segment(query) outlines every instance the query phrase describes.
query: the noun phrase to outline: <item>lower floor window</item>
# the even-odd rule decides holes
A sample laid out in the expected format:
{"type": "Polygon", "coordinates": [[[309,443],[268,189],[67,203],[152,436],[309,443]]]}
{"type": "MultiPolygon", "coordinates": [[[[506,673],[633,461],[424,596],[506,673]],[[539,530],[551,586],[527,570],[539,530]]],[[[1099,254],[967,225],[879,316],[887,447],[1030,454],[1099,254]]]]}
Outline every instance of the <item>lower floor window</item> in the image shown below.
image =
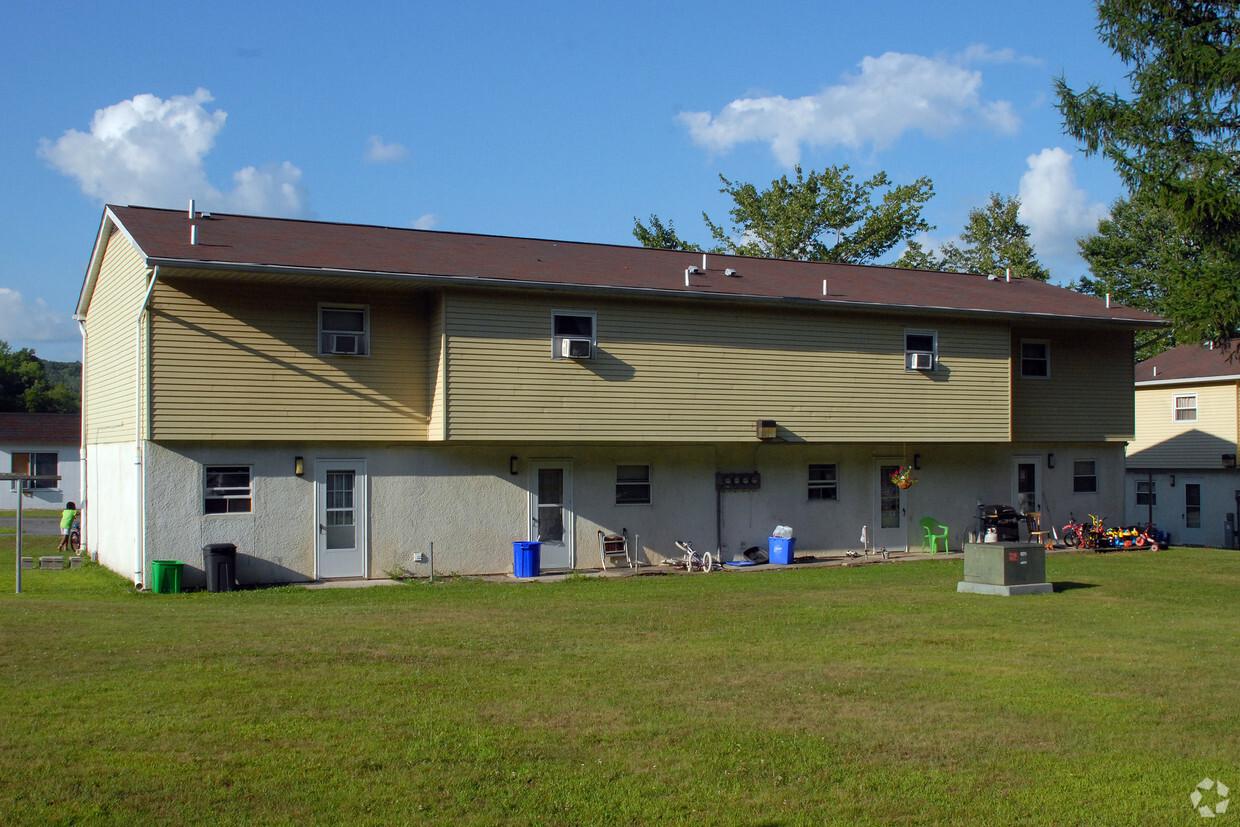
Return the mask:
{"type": "Polygon", "coordinates": [[[1146,480],[1138,480],[1136,483],[1136,505],[1141,506],[1151,506],[1156,505],[1156,485],[1154,481],[1146,480]]]}
{"type": "MultiPolygon", "coordinates": [[[[53,452],[13,453],[11,459],[11,472],[16,474],[54,477],[58,475],[58,454],[53,452]]],[[[25,483],[26,489],[59,489],[59,481],[54,479],[42,479],[40,480],[31,480],[25,483]]]]}
{"type": "Polygon", "coordinates": [[[1073,479],[1073,492],[1078,493],[1097,493],[1097,484],[1096,461],[1092,460],[1078,460],[1074,462],[1073,479]]]}
{"type": "Polygon", "coordinates": [[[616,486],[616,504],[650,504],[652,500],[651,493],[650,465],[621,465],[617,467],[616,486]]]}
{"type": "Polygon", "coordinates": [[[808,500],[836,500],[838,495],[837,486],[837,466],[833,464],[810,464],[808,472],[808,500]]]}
{"type": "Polygon", "coordinates": [[[252,512],[251,469],[247,466],[206,466],[205,474],[204,513],[209,514],[236,513],[252,512]]]}

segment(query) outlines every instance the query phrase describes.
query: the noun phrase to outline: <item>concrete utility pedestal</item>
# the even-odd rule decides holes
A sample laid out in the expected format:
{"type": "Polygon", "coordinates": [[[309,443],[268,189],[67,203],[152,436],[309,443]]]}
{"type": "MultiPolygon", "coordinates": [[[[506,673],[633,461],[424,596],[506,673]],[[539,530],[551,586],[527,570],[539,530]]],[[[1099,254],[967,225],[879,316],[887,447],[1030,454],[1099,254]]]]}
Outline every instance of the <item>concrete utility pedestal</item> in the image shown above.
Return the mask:
{"type": "Polygon", "coordinates": [[[1041,594],[1053,592],[1053,585],[1045,580],[1045,550],[1042,545],[1031,543],[999,542],[995,543],[965,543],[964,548],[964,580],[958,583],[958,592],[1008,596],[1023,594],[1041,594]]]}

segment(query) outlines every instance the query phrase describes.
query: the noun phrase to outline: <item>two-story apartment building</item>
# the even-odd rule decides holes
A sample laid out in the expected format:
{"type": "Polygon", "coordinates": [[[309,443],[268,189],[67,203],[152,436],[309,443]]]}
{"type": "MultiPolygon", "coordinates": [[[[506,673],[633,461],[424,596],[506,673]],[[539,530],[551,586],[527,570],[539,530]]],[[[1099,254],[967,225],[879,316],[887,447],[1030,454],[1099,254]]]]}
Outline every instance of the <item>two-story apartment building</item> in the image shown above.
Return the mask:
{"type": "Polygon", "coordinates": [[[1225,349],[1184,344],[1135,365],[1135,436],[1127,451],[1128,475],[1126,500],[1129,523],[1152,522],[1170,534],[1173,544],[1236,547],[1236,518],[1240,510],[1240,472],[1237,468],[1237,455],[1240,444],[1240,361],[1231,358],[1225,349]]]}
{"type": "Polygon", "coordinates": [[[85,329],[85,413],[89,541],[103,563],[143,583],[154,559],[181,559],[193,586],[204,544],[234,542],[243,583],[378,577],[434,547],[436,570],[465,573],[511,572],[513,541],[540,540],[542,570],[598,567],[597,533],[627,531],[644,561],[671,556],[682,537],[733,560],[781,524],[794,527],[798,552],[856,549],[863,526],[875,547],[919,547],[921,517],[948,523],[954,548],[974,528],[977,502],[1011,503],[1052,516],[1123,508],[1124,443],[1133,437],[1132,331],[1160,320],[1049,284],[999,277],[771,260],[603,245],[126,207],[107,207],[77,308],[85,329]],[[891,484],[890,472],[911,465],[920,481],[906,491],[891,484]]]}

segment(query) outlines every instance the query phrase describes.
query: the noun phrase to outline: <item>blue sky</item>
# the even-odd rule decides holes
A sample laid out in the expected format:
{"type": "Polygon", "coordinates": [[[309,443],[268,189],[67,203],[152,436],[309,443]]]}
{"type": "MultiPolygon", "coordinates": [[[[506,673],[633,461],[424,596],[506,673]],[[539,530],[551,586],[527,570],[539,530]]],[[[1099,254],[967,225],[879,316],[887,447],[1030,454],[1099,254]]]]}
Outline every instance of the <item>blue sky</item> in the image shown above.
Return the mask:
{"type": "Polygon", "coordinates": [[[632,245],[632,220],[656,213],[687,239],[708,242],[701,212],[722,223],[732,202],[720,193],[719,175],[764,186],[799,162],[808,170],[846,163],[860,180],[884,169],[897,184],[929,176],[937,191],[924,213],[936,229],[923,241],[932,246],[957,236],[969,212],[995,192],[1019,196],[1040,257],[1060,284],[1086,273],[1074,246],[1122,189],[1105,159],[1084,157],[1062,131],[1051,84],[1061,72],[1076,89],[1093,82],[1123,91],[1125,67],[1097,40],[1093,4],[1060,0],[934,4],[919,2],[608,2],[302,3],[219,1],[210,3],[18,4],[8,10],[0,38],[1,104],[9,114],[0,135],[2,243],[0,247],[0,338],[50,359],[79,359],[80,339],[72,315],[105,202],[184,208],[192,196],[203,209],[466,232],[632,245]]]}

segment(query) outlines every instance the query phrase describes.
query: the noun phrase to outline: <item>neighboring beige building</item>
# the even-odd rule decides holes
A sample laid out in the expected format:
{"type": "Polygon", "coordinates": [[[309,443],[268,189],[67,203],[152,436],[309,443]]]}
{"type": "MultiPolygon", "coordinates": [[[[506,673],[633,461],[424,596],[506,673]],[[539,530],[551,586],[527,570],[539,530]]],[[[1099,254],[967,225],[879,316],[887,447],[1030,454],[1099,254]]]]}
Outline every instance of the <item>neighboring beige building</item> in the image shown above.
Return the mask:
{"type": "Polygon", "coordinates": [[[427,570],[412,561],[433,546],[437,571],[468,573],[511,572],[514,541],[541,539],[543,570],[598,567],[598,531],[629,533],[645,562],[673,555],[677,538],[736,560],[780,524],[794,527],[799,553],[857,549],[863,526],[875,547],[920,548],[920,517],[946,522],[954,549],[975,528],[976,503],[1010,503],[1059,521],[1069,513],[1122,511],[1124,446],[1133,437],[1132,331],[1161,324],[1155,317],[1037,281],[873,267],[780,261],[651,249],[108,206],[77,308],[85,327],[84,414],[91,547],[108,566],[144,583],[154,559],[182,559],[188,584],[200,584],[203,545],[234,542],[243,583],[378,577],[393,569],[427,570]],[[890,471],[902,465],[915,465],[920,482],[905,491],[890,483],[890,471]]]}
{"type": "Polygon", "coordinates": [[[1240,439],[1240,359],[1231,359],[1227,350],[1197,345],[1182,345],[1135,365],[1135,437],[1127,451],[1128,478],[1126,500],[1130,523],[1154,522],[1159,529],[1169,532],[1174,544],[1236,547],[1236,516],[1240,511],[1240,473],[1237,469],[1237,456],[1240,439]]]}

